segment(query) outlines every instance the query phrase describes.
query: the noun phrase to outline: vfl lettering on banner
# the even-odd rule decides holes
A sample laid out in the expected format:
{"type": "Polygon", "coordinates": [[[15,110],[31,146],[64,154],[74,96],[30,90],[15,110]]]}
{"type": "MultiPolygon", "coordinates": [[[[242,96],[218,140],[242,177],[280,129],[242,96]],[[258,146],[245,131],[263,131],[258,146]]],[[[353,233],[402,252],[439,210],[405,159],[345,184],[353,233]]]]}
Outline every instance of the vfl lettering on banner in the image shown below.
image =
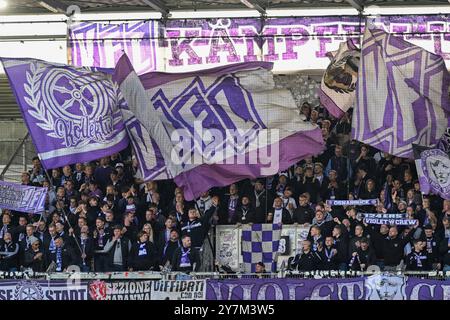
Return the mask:
{"type": "Polygon", "coordinates": [[[150,300],[151,281],[106,281],[98,280],[89,283],[89,295],[91,300],[150,300]]]}
{"type": "MultiPolygon", "coordinates": [[[[318,69],[326,69],[329,63],[326,53],[338,49],[340,43],[349,39],[359,44],[360,22],[358,17],[344,16],[345,17],[275,18],[265,20],[263,26],[260,19],[252,18],[241,19],[237,18],[169,20],[164,26],[155,21],[120,24],[81,23],[71,27],[69,45],[74,64],[80,66],[113,67],[123,49],[130,58],[139,74],[154,70],[175,72],[195,70],[238,62],[266,61],[275,63],[274,71],[318,69]],[[156,46],[162,49],[157,51],[156,46]]],[[[390,33],[404,33],[403,38],[443,57],[450,67],[450,24],[447,16],[414,16],[408,17],[396,16],[382,17],[377,21],[376,25],[390,33]]]]}
{"type": "Polygon", "coordinates": [[[153,281],[151,291],[151,299],[154,300],[204,300],[206,287],[205,280],[163,280],[159,281],[153,281]]]}
{"type": "Polygon", "coordinates": [[[45,211],[45,200],[47,192],[46,188],[28,186],[0,181],[0,207],[3,208],[18,211],[32,213],[39,213],[45,211]]]}
{"type": "Polygon", "coordinates": [[[72,61],[73,65],[94,67],[113,68],[117,61],[123,53],[127,54],[139,74],[156,70],[156,45],[155,32],[158,22],[156,21],[141,21],[121,24],[107,24],[87,22],[79,23],[71,25],[69,31],[69,36],[68,47],[71,53],[72,61]]]}
{"type": "Polygon", "coordinates": [[[78,286],[68,285],[67,282],[56,281],[28,280],[18,281],[14,280],[14,281],[5,280],[0,283],[0,300],[87,300],[87,283],[82,283],[78,286]]]}

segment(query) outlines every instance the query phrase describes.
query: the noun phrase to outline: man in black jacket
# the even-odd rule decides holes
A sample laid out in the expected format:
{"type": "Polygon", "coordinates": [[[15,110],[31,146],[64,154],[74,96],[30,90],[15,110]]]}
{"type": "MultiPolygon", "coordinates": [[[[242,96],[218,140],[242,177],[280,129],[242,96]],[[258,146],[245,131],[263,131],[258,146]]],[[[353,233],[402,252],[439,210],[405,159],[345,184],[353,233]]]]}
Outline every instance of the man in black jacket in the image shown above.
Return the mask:
{"type": "Polygon", "coordinates": [[[376,257],[374,252],[369,246],[369,241],[365,238],[360,239],[360,245],[355,251],[350,254],[351,260],[350,258],[349,267],[350,269],[356,271],[366,271],[369,266],[376,264],[376,257]]]}
{"type": "Polygon", "coordinates": [[[268,190],[265,189],[265,185],[262,180],[257,180],[255,184],[252,192],[249,197],[250,202],[254,206],[255,210],[255,216],[256,214],[255,221],[257,223],[265,223],[265,216],[267,212],[268,207],[273,203],[273,198],[268,190]]]}
{"type": "Polygon", "coordinates": [[[62,236],[57,236],[55,240],[56,249],[54,253],[51,253],[48,257],[50,259],[46,262],[48,267],[53,261],[56,267],[55,272],[65,272],[69,265],[76,264],[77,260],[74,252],[70,246],[65,246],[64,240],[62,236]]]}
{"type": "Polygon", "coordinates": [[[169,236],[170,234],[169,239],[165,243],[160,251],[161,256],[160,263],[160,268],[162,269],[169,266],[171,264],[176,249],[180,247],[181,245],[178,231],[174,229],[170,231],[169,236]]]}
{"type": "Polygon", "coordinates": [[[311,251],[311,242],[308,240],[304,240],[302,245],[303,247],[302,253],[296,255],[290,264],[289,269],[297,269],[300,271],[311,271],[318,270],[320,266],[321,260],[320,256],[315,252],[311,251]]]}
{"type": "Polygon", "coordinates": [[[214,196],[212,199],[212,204],[210,208],[206,211],[201,218],[197,209],[193,208],[189,209],[188,214],[188,219],[181,229],[182,236],[189,235],[192,241],[192,246],[198,249],[202,246],[206,235],[208,231],[211,224],[211,218],[214,213],[218,205],[218,197],[214,196]]]}
{"type": "Polygon", "coordinates": [[[422,237],[421,235],[421,239],[425,245],[425,249],[429,256],[432,264],[436,264],[436,265],[440,263],[439,254],[439,246],[441,241],[435,235],[433,229],[431,225],[427,225],[423,227],[424,231],[422,237]]]}
{"type": "Polygon", "coordinates": [[[0,271],[5,271],[10,272],[17,271],[19,266],[19,244],[12,241],[12,236],[10,232],[5,232],[3,239],[0,240],[0,271]]]}
{"type": "Polygon", "coordinates": [[[319,248],[318,252],[321,259],[321,270],[337,270],[338,268],[338,263],[337,258],[338,252],[334,245],[334,241],[333,237],[326,237],[324,246],[319,248]]]}
{"type": "Polygon", "coordinates": [[[201,263],[199,251],[195,248],[191,246],[191,239],[189,235],[184,235],[182,238],[182,246],[176,249],[173,256],[172,263],[172,271],[179,271],[184,272],[199,271],[201,263]]]}
{"type": "Polygon", "coordinates": [[[254,223],[256,222],[255,211],[249,201],[249,197],[245,196],[244,195],[241,199],[241,204],[238,208],[233,223],[246,224],[250,223],[254,223]]]}
{"type": "Polygon", "coordinates": [[[299,196],[299,205],[295,210],[293,216],[294,223],[303,224],[311,224],[313,219],[315,215],[314,211],[310,206],[308,202],[308,198],[307,194],[304,193],[299,196]]]}
{"type": "Polygon", "coordinates": [[[76,252],[77,263],[80,267],[81,272],[89,272],[91,268],[94,252],[94,246],[95,248],[94,240],[89,235],[89,229],[87,225],[81,227],[79,236],[76,236],[76,241],[79,243],[80,247],[77,245],[74,246],[75,254],[76,252]],[[79,250],[81,246],[81,251],[79,250]]]}
{"type": "MultiPolygon", "coordinates": [[[[404,248],[406,244],[410,241],[417,227],[418,222],[415,227],[403,238],[399,237],[397,227],[392,225],[389,229],[388,236],[387,238],[383,238],[380,233],[375,232],[370,227],[368,230],[371,238],[377,239],[376,241],[383,241],[382,251],[382,255],[384,260],[384,269],[387,271],[395,271],[397,267],[400,263],[403,258],[404,248]]],[[[368,224],[364,223],[366,226],[368,224]]]]}
{"type": "Polygon", "coordinates": [[[23,266],[26,268],[30,268],[35,272],[44,272],[46,269],[45,259],[44,254],[40,249],[40,242],[38,238],[34,237],[31,240],[32,245],[31,246],[25,253],[24,261],[23,266]]]}
{"type": "Polygon", "coordinates": [[[345,271],[347,270],[348,252],[348,241],[347,237],[343,234],[342,225],[336,225],[333,229],[332,234],[334,241],[334,246],[337,250],[336,257],[336,262],[338,266],[339,270],[345,271]]]}
{"type": "Polygon", "coordinates": [[[129,257],[129,261],[128,265],[129,271],[142,271],[155,270],[158,266],[158,257],[157,253],[156,248],[152,242],[148,241],[148,234],[142,231],[138,233],[138,241],[132,244],[132,246],[129,257]]]}
{"type": "Polygon", "coordinates": [[[290,214],[288,210],[284,208],[283,207],[283,203],[282,198],[278,197],[274,200],[272,212],[273,214],[273,223],[276,224],[292,224],[292,219],[290,214]]]}
{"type": "Polygon", "coordinates": [[[96,227],[93,232],[94,250],[94,268],[96,272],[106,272],[108,268],[108,263],[107,254],[103,250],[107,242],[111,236],[109,229],[105,229],[105,222],[104,218],[100,217],[96,219],[96,227]]]}
{"type": "Polygon", "coordinates": [[[423,242],[420,240],[414,240],[413,243],[414,247],[412,251],[406,258],[406,271],[431,271],[432,267],[432,262],[429,255],[426,250],[422,250],[423,246],[423,242]]]}

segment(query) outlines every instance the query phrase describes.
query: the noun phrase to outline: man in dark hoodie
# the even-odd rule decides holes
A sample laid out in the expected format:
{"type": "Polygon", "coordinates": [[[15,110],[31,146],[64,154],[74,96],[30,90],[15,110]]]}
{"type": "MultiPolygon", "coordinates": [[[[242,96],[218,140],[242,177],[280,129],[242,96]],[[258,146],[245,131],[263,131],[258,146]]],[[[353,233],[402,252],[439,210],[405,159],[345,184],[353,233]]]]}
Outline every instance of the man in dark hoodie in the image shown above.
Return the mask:
{"type": "Polygon", "coordinates": [[[347,233],[344,234],[342,225],[336,225],[333,229],[332,234],[334,241],[334,247],[335,247],[337,251],[335,260],[339,269],[343,271],[347,270],[348,252],[348,244],[347,233]]]}
{"type": "Polygon", "coordinates": [[[181,245],[179,238],[179,234],[177,230],[173,229],[174,230],[171,230],[169,234],[169,238],[164,244],[160,252],[161,257],[160,262],[160,268],[162,269],[170,265],[173,259],[174,254],[176,249],[180,247],[181,245]]]}
{"type": "Polygon", "coordinates": [[[314,211],[311,207],[308,202],[308,197],[306,193],[304,193],[299,196],[299,205],[295,210],[293,216],[294,223],[303,224],[311,224],[314,217],[314,211]]]}
{"type": "Polygon", "coordinates": [[[192,242],[192,246],[198,249],[202,246],[206,235],[210,227],[211,223],[211,218],[214,213],[218,205],[219,200],[217,196],[212,197],[212,204],[210,208],[209,208],[201,218],[197,209],[193,208],[189,209],[188,214],[188,219],[185,224],[181,228],[181,232],[182,236],[189,235],[192,242]]]}
{"type": "Polygon", "coordinates": [[[158,256],[156,248],[153,243],[148,240],[148,234],[142,231],[137,234],[138,240],[132,244],[132,245],[129,257],[129,261],[128,265],[129,271],[143,271],[154,270],[158,265],[158,256]]]}

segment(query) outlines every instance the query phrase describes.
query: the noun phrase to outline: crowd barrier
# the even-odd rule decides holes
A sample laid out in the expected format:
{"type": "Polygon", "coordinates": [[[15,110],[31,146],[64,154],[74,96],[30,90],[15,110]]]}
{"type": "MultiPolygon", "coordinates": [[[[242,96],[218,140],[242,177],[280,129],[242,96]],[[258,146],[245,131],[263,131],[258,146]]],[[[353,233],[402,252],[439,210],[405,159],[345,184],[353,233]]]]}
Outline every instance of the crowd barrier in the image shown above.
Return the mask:
{"type": "Polygon", "coordinates": [[[450,300],[450,273],[436,272],[421,273],[417,272],[388,273],[336,272],[322,272],[247,274],[195,273],[188,274],[178,273],[138,272],[106,273],[33,273],[21,272],[0,274],[0,300],[450,300]]]}

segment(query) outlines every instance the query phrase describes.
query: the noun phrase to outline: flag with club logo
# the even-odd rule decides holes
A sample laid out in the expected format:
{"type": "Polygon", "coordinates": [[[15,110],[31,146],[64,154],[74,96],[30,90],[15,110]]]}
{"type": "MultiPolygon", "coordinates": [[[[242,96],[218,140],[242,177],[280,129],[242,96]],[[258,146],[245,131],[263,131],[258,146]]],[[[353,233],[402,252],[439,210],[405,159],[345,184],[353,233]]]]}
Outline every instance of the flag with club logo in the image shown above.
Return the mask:
{"type": "Polygon", "coordinates": [[[267,271],[276,272],[276,266],[277,268],[276,260],[279,247],[279,243],[281,235],[281,224],[254,224],[250,225],[243,225],[242,230],[242,252],[244,267],[244,271],[253,273],[255,272],[256,264],[260,262],[264,263],[267,271]]]}
{"type": "Polygon", "coordinates": [[[413,144],[415,158],[416,168],[419,180],[421,192],[425,194],[433,193],[439,195],[445,199],[450,199],[450,159],[448,153],[436,147],[434,148],[420,146],[413,144]]]}
{"type": "Polygon", "coordinates": [[[79,68],[66,65],[51,63],[36,59],[20,58],[0,58],[2,62],[23,117],[43,165],[47,169],[59,167],[79,162],[86,162],[116,153],[126,148],[129,142],[119,107],[119,97],[118,86],[112,80],[111,75],[88,68],[79,68]]]}
{"type": "Polygon", "coordinates": [[[124,54],[117,64],[114,76],[127,103],[127,107],[122,110],[125,123],[131,139],[144,180],[153,180],[173,178],[178,186],[182,188],[186,199],[191,200],[196,198],[213,186],[224,186],[243,179],[272,175],[289,167],[303,158],[321,153],[324,148],[324,143],[320,128],[302,120],[298,113],[294,99],[289,91],[276,89],[271,71],[272,64],[263,62],[244,63],[187,73],[172,74],[155,72],[137,76],[128,58],[124,54]]]}
{"type": "Polygon", "coordinates": [[[351,40],[341,43],[337,51],[330,52],[326,55],[331,59],[331,61],[324,73],[319,91],[319,95],[321,103],[334,117],[341,118],[348,109],[353,106],[355,101],[356,87],[358,76],[359,61],[361,52],[353,43],[351,40]]]}
{"type": "Polygon", "coordinates": [[[436,144],[449,125],[450,119],[450,101],[449,97],[450,77],[442,58],[404,40],[398,36],[386,33],[385,31],[366,27],[362,47],[362,52],[356,94],[356,105],[353,112],[352,127],[352,138],[395,156],[413,158],[412,143],[428,147],[436,144]]]}

